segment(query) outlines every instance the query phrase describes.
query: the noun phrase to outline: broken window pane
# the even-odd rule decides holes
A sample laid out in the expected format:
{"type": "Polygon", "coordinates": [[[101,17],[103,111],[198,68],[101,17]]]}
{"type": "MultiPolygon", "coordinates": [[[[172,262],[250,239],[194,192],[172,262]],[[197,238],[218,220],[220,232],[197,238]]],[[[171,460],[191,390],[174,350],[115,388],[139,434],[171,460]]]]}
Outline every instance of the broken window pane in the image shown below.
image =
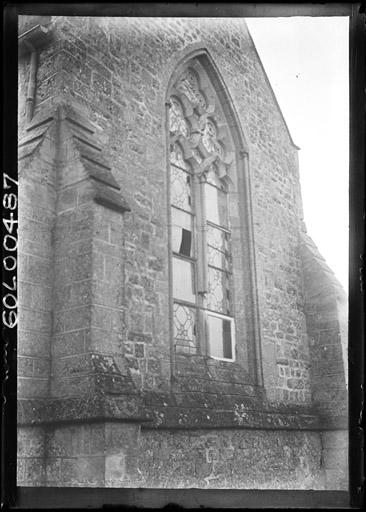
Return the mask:
{"type": "Polygon", "coordinates": [[[232,320],[216,317],[217,316],[208,315],[208,324],[209,346],[209,351],[211,356],[220,358],[229,359],[233,359],[232,347],[231,324],[232,320]]]}
{"type": "Polygon", "coordinates": [[[192,263],[188,261],[178,258],[173,257],[173,294],[174,298],[186,301],[191,303],[195,303],[194,271],[192,263]]]}
{"type": "Polygon", "coordinates": [[[182,240],[180,246],[179,253],[183,255],[190,256],[191,254],[191,247],[192,239],[191,241],[192,236],[190,235],[192,235],[191,231],[187,230],[183,228],[182,231],[182,240]]]}
{"type": "Polygon", "coordinates": [[[205,192],[206,214],[207,220],[212,222],[218,225],[224,226],[228,226],[227,212],[227,208],[226,193],[211,185],[207,183],[205,185],[205,192]]]}
{"type": "Polygon", "coordinates": [[[191,175],[175,166],[176,165],[171,165],[171,204],[179,208],[183,209],[187,211],[191,211],[191,175]]]}
{"type": "Polygon", "coordinates": [[[173,207],[172,210],[172,251],[190,257],[192,256],[192,216],[189,214],[177,209],[173,207]]]}

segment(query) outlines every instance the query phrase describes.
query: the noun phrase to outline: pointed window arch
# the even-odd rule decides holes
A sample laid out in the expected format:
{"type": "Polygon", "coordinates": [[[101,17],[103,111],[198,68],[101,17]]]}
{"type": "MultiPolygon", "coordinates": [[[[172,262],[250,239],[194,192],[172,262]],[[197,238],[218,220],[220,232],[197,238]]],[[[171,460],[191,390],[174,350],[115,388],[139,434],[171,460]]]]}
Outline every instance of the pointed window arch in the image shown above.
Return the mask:
{"type": "MultiPolygon", "coordinates": [[[[244,277],[243,265],[250,263],[249,250],[243,249],[242,238],[242,219],[245,208],[240,203],[245,197],[239,198],[239,188],[243,189],[243,178],[238,179],[238,158],[243,152],[243,145],[238,142],[240,138],[231,132],[235,122],[232,113],[228,115],[228,110],[222,87],[218,78],[208,73],[201,57],[192,58],[175,72],[168,91],[169,169],[169,188],[172,312],[172,332],[175,353],[197,354],[228,361],[235,361],[240,351],[240,359],[249,361],[249,350],[235,345],[238,332],[242,338],[250,312],[243,310],[244,295],[251,300],[250,292],[244,289],[251,279],[244,277]]],[[[251,327],[247,331],[255,332],[251,327]]]]}

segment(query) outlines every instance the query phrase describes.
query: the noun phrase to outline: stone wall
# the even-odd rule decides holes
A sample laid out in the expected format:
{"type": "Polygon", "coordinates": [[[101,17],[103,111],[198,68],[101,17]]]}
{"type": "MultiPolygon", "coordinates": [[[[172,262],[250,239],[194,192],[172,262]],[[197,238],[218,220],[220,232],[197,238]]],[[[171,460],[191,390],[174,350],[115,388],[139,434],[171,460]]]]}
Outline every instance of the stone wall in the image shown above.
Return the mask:
{"type": "Polygon", "coordinates": [[[337,303],[322,295],[315,299],[306,277],[316,266],[318,257],[304,249],[297,153],[243,19],[159,19],[54,17],[46,20],[49,30],[47,41],[39,48],[34,116],[27,122],[25,97],[29,75],[29,52],[22,55],[19,66],[20,290],[19,368],[19,483],[23,485],[112,486],[189,486],[253,488],[346,488],[345,447],[337,460],[335,437],[327,429],[338,429],[334,405],[345,390],[344,371],[340,367],[344,330],[337,303]],[[200,355],[172,357],[169,314],[166,96],[170,79],[179,61],[203,51],[212,65],[210,75],[221,96],[232,106],[247,158],[242,173],[248,199],[245,207],[251,268],[242,268],[243,283],[238,288],[243,296],[235,315],[248,325],[235,340],[245,356],[232,363],[200,355]],[[321,391],[332,379],[333,361],[337,369],[336,395],[321,391]],[[319,350],[330,347],[335,358],[319,363],[319,350]],[[322,326],[322,311],[327,310],[334,324],[325,332],[322,326]],[[334,473],[335,459],[341,469],[334,473]],[[315,338],[316,348],[308,342],[315,338]]]}
{"type": "MultiPolygon", "coordinates": [[[[243,21],[238,19],[216,21],[200,20],[148,19],[144,21],[131,19],[60,17],[53,20],[53,42],[40,52],[37,82],[36,111],[64,98],[72,98],[83,106],[90,122],[94,124],[101,143],[108,151],[109,163],[131,209],[124,217],[126,320],[124,346],[134,378],[141,388],[164,387],[169,373],[169,344],[168,299],[167,206],[160,193],[166,190],[165,96],[169,79],[178,61],[194,49],[207,48],[227,87],[249,147],[249,168],[252,185],[253,218],[256,253],[262,351],[265,385],[269,399],[286,403],[310,404],[309,359],[304,316],[300,258],[298,253],[299,189],[296,149],[292,142],[243,21]]],[[[22,110],[19,127],[23,125],[22,110]]],[[[245,344],[250,345],[254,340],[248,339],[245,344]]]]}
{"type": "Polygon", "coordinates": [[[19,437],[18,485],[36,485],[82,487],[86,486],[95,487],[195,488],[258,489],[330,489],[347,490],[347,433],[340,431],[323,434],[315,431],[257,430],[225,429],[217,431],[196,430],[162,430],[140,429],[133,425],[123,425],[114,423],[94,424],[83,426],[61,426],[47,430],[45,435],[41,431],[25,429],[19,437]],[[48,455],[44,460],[45,449],[48,455]]]}
{"type": "Polygon", "coordinates": [[[273,488],[280,489],[323,488],[323,477],[319,454],[321,450],[319,434],[314,432],[298,432],[247,430],[226,430],[211,432],[199,430],[170,432],[164,430],[160,432],[144,431],[142,444],[144,456],[139,459],[145,486],[173,488],[189,487],[206,488],[273,488]]]}
{"type": "Polygon", "coordinates": [[[30,428],[22,429],[18,439],[18,485],[55,486],[71,487],[76,486],[87,487],[116,486],[125,487],[138,486],[140,479],[136,464],[138,455],[137,451],[139,447],[137,441],[139,430],[133,425],[123,425],[112,423],[92,423],[87,425],[59,426],[55,428],[38,429],[30,428]]]}

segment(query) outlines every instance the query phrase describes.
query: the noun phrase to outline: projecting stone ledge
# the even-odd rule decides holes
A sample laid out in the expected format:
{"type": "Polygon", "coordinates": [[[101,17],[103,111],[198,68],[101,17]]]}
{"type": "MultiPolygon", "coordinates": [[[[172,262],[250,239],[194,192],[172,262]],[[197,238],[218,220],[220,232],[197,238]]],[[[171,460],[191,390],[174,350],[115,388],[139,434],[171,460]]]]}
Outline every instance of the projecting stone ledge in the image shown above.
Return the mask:
{"type": "Polygon", "coordinates": [[[241,428],[314,430],[325,428],[315,411],[309,406],[295,407],[279,405],[277,406],[264,402],[261,398],[250,396],[224,394],[215,398],[212,394],[202,393],[167,393],[147,392],[144,397],[146,414],[150,422],[143,425],[148,428],[177,428],[181,429],[204,428],[241,428]]]}
{"type": "Polygon", "coordinates": [[[316,430],[337,429],[347,429],[347,415],[341,413],[337,416],[324,416],[313,406],[294,406],[269,403],[259,397],[223,394],[219,398],[206,393],[175,393],[151,391],[143,393],[137,391],[133,392],[118,393],[118,384],[113,392],[100,390],[96,395],[78,398],[18,399],[18,423],[23,426],[49,423],[75,423],[93,421],[129,421],[141,423],[143,427],[157,429],[213,429],[217,428],[262,429],[316,430]]]}
{"type": "Polygon", "coordinates": [[[43,399],[19,399],[17,408],[18,416],[18,425],[23,426],[28,426],[42,424],[76,423],[94,421],[129,421],[138,422],[149,421],[144,411],[140,398],[129,395],[113,397],[100,394],[96,396],[77,398],[43,399]]]}
{"type": "Polygon", "coordinates": [[[168,405],[156,406],[143,406],[140,398],[129,395],[116,397],[99,396],[87,398],[42,399],[19,399],[18,404],[18,425],[25,426],[48,424],[73,423],[103,421],[123,421],[140,423],[149,428],[195,429],[210,428],[276,429],[317,430],[326,428],[315,415],[305,410],[303,412],[275,411],[267,410],[261,411],[240,406],[238,400],[233,409],[220,410],[206,409],[195,407],[181,407],[168,405]]]}

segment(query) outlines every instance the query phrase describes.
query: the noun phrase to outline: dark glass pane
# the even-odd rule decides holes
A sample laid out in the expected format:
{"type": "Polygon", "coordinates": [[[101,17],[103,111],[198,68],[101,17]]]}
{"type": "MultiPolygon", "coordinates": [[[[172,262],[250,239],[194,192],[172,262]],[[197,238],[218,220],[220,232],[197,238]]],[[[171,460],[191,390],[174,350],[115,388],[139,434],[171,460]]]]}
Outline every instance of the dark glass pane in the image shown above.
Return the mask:
{"type": "Polygon", "coordinates": [[[182,231],[182,239],[180,247],[179,253],[186,256],[190,256],[191,254],[191,243],[192,235],[191,231],[189,231],[183,228],[182,231]]]}
{"type": "Polygon", "coordinates": [[[189,214],[172,207],[172,251],[189,257],[192,256],[192,216],[189,214]]]}
{"type": "Polygon", "coordinates": [[[228,359],[232,359],[232,349],[231,328],[231,321],[223,319],[223,357],[228,359]]]}

